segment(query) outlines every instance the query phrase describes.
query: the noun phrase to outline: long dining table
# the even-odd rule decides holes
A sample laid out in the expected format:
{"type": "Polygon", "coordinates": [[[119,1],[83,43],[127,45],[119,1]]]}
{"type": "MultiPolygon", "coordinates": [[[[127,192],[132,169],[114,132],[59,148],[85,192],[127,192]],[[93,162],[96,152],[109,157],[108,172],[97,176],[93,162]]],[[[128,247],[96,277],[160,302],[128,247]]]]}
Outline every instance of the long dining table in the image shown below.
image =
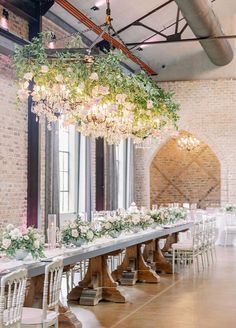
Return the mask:
{"type": "MultiPolygon", "coordinates": [[[[165,258],[163,253],[171,247],[171,244],[178,241],[178,234],[191,228],[193,224],[192,221],[171,226],[162,228],[148,229],[138,233],[124,234],[115,239],[98,239],[94,243],[75,248],[64,248],[46,251],[46,257],[40,261],[10,261],[0,260],[0,274],[2,275],[9,271],[14,270],[23,266],[27,268],[29,280],[28,288],[26,293],[25,306],[30,307],[38,307],[42,306],[42,296],[45,266],[56,257],[62,257],[65,271],[69,270],[77,263],[84,260],[89,260],[88,268],[83,280],[69,292],[68,297],[68,301],[75,301],[82,305],[96,305],[99,301],[103,300],[122,303],[127,301],[126,296],[119,288],[119,282],[123,285],[133,285],[138,282],[156,283],[160,283],[160,277],[156,272],[172,273],[171,265],[165,258]],[[125,249],[125,254],[122,262],[112,273],[108,269],[107,261],[108,257],[117,255],[125,249]],[[165,244],[162,250],[159,244],[160,239],[165,239],[165,244]]],[[[82,326],[78,318],[73,314],[68,306],[60,304],[59,311],[59,327],[74,328],[78,328],[82,326]]]]}

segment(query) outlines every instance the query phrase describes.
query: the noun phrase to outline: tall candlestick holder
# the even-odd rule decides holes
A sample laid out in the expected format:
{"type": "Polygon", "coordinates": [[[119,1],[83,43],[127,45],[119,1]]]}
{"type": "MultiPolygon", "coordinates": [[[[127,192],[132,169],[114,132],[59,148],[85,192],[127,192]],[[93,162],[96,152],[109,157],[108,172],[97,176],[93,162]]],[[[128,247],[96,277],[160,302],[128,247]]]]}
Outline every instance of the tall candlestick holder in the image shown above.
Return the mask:
{"type": "Polygon", "coordinates": [[[50,249],[56,248],[57,236],[56,218],[56,214],[49,214],[48,217],[48,227],[47,231],[48,235],[48,244],[50,249]]]}

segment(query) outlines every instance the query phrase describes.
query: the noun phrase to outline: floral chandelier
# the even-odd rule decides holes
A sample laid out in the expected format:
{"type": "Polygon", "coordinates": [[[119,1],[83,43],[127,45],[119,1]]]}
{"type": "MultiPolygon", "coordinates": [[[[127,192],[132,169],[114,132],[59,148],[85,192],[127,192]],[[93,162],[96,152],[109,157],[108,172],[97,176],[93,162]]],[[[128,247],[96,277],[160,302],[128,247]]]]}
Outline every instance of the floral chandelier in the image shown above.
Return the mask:
{"type": "Polygon", "coordinates": [[[18,99],[25,102],[29,95],[32,99],[32,110],[38,118],[46,117],[49,130],[54,123],[63,118],[64,124],[75,124],[79,132],[86,136],[102,137],[110,144],[117,144],[123,139],[131,137],[136,144],[149,137],[158,139],[163,132],[171,134],[175,132],[176,128],[178,106],[172,100],[172,93],[162,90],[143,70],[138,74],[126,74],[121,65],[121,61],[125,56],[120,53],[108,52],[103,55],[85,55],[79,52],[71,52],[69,48],[55,50],[53,58],[45,47],[50,42],[51,32],[46,32],[33,39],[31,43],[15,50],[13,61],[18,77],[19,82],[18,99]]]}

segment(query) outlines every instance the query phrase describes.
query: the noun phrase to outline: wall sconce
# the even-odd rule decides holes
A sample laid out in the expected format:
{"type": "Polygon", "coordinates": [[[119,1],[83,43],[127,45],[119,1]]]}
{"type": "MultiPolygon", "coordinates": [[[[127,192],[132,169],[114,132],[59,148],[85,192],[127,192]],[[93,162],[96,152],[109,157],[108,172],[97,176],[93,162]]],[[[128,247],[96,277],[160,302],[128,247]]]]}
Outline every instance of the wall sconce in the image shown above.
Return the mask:
{"type": "Polygon", "coordinates": [[[2,12],[2,15],[0,19],[0,26],[5,29],[8,30],[8,27],[9,15],[8,11],[4,8],[2,12]]]}

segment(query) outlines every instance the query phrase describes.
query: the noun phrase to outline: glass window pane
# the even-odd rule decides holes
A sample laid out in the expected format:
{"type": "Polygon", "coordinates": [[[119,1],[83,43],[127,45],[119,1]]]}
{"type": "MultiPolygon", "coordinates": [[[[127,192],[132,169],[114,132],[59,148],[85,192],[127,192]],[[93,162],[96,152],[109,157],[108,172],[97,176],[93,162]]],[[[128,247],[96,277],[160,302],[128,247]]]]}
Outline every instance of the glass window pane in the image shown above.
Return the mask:
{"type": "Polygon", "coordinates": [[[64,153],[63,168],[64,173],[65,171],[68,172],[69,170],[69,153],[64,153]]]}
{"type": "Polygon", "coordinates": [[[68,173],[63,173],[63,191],[69,191],[69,184],[68,173]]]}

